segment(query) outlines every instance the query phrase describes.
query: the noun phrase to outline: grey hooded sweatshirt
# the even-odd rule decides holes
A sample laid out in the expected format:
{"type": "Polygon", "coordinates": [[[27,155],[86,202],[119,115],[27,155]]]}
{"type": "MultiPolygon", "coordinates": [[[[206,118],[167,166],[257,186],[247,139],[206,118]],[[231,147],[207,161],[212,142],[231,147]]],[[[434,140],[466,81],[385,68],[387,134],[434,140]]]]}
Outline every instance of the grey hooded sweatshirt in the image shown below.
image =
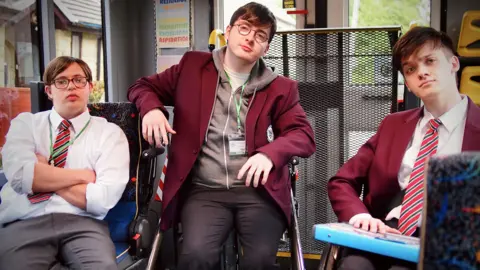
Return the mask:
{"type": "MultiPolygon", "coordinates": [[[[237,122],[237,115],[235,103],[233,95],[236,95],[237,103],[240,99],[241,87],[233,91],[226,76],[223,66],[226,48],[226,46],[213,51],[213,57],[214,63],[219,75],[217,83],[215,100],[204,143],[200,151],[199,155],[192,171],[192,180],[194,184],[215,188],[245,187],[246,173],[242,179],[237,179],[238,172],[248,159],[248,156],[232,157],[229,154],[229,150],[228,135],[238,133],[237,122]]],[[[253,102],[256,92],[261,91],[273,81],[278,76],[270,68],[266,66],[263,60],[259,59],[252,69],[250,79],[245,87],[240,112],[240,118],[243,134],[245,134],[245,120],[249,108],[248,101],[251,97],[253,102]]]]}

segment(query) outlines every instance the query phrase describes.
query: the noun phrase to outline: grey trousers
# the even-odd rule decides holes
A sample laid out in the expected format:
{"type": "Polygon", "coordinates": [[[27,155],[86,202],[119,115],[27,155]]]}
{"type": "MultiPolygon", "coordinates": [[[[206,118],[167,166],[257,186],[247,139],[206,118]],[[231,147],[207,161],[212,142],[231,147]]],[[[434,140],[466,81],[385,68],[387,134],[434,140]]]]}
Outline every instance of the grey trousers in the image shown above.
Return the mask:
{"type": "Polygon", "coordinates": [[[41,270],[46,269],[117,269],[114,246],[109,235],[109,230],[106,222],[87,217],[69,214],[57,213],[14,222],[0,229],[0,269],[37,269],[41,270]]]}
{"type": "Polygon", "coordinates": [[[240,261],[240,269],[248,270],[267,269],[280,269],[276,263],[276,256],[281,236],[287,226],[287,221],[280,209],[264,190],[247,187],[243,187],[228,189],[212,189],[200,186],[193,186],[189,193],[181,212],[181,222],[183,234],[182,250],[179,255],[178,270],[196,270],[217,269],[220,257],[220,248],[227,238],[232,228],[236,228],[242,247],[243,255],[240,261]]]}

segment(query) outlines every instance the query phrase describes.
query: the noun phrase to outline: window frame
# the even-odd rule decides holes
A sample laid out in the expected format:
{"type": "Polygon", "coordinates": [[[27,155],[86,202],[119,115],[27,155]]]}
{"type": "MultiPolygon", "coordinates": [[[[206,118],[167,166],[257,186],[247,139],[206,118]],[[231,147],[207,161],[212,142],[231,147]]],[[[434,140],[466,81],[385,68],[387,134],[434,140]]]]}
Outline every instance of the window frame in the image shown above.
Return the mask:
{"type": "Polygon", "coordinates": [[[71,37],[71,51],[70,55],[73,57],[80,58],[81,60],[82,54],[82,38],[83,36],[81,32],[73,32],[72,30],[71,37]],[[74,37],[78,37],[78,56],[74,55],[73,56],[74,48],[74,37]]]}

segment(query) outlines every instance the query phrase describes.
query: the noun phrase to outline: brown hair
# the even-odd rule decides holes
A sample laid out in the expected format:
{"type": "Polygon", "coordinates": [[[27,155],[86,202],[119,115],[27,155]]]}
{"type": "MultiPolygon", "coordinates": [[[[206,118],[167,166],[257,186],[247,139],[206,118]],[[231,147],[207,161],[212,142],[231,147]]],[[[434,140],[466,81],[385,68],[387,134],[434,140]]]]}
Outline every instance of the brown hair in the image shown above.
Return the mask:
{"type": "Polygon", "coordinates": [[[393,48],[393,66],[403,74],[402,64],[402,60],[407,59],[416,53],[418,49],[422,48],[425,44],[429,43],[432,44],[434,49],[440,48],[445,50],[452,55],[456,55],[452,40],[444,33],[436,30],[430,27],[417,26],[411,29],[404,34],[396,43],[393,48]]]}
{"type": "Polygon", "coordinates": [[[87,64],[82,60],[78,58],[67,56],[60,56],[51,61],[47,66],[43,78],[43,80],[46,85],[51,85],[56,77],[70,66],[75,63],[79,65],[85,74],[86,78],[88,82],[92,82],[92,74],[91,70],[87,64]]]}
{"type": "Polygon", "coordinates": [[[276,19],[273,13],[265,6],[261,4],[255,2],[251,2],[237,9],[233,14],[230,20],[230,26],[233,26],[235,22],[239,19],[246,20],[251,24],[255,26],[270,26],[271,31],[269,36],[268,43],[272,41],[277,29],[277,24],[276,19]]]}

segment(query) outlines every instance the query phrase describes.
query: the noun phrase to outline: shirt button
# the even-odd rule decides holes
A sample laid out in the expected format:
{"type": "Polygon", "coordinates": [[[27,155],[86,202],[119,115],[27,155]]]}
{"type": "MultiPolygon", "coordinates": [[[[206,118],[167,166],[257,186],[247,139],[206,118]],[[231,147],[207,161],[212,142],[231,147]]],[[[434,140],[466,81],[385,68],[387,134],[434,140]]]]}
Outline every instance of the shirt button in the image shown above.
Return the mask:
{"type": "Polygon", "coordinates": [[[193,150],[193,154],[197,154],[197,150],[193,150]]]}

